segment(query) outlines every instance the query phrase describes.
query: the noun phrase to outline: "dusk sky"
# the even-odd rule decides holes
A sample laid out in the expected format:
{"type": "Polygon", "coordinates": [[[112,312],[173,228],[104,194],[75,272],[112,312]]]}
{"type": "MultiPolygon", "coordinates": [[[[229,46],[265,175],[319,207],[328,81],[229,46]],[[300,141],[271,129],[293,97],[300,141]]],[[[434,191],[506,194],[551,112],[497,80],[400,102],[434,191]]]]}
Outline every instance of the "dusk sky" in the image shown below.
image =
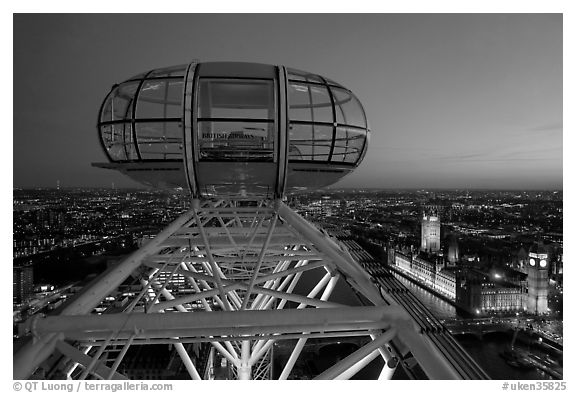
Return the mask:
{"type": "Polygon", "coordinates": [[[422,188],[562,188],[562,14],[323,14],[161,15],[44,15],[18,14],[14,16],[14,78],[13,187],[55,187],[58,180],[63,187],[82,186],[129,187],[137,184],[118,172],[90,167],[92,162],[106,162],[97,137],[96,118],[101,103],[113,84],[150,69],[198,61],[241,61],[280,64],[316,73],[337,81],[353,91],[365,107],[372,131],[367,156],[359,168],[335,186],[342,187],[422,188]]]}

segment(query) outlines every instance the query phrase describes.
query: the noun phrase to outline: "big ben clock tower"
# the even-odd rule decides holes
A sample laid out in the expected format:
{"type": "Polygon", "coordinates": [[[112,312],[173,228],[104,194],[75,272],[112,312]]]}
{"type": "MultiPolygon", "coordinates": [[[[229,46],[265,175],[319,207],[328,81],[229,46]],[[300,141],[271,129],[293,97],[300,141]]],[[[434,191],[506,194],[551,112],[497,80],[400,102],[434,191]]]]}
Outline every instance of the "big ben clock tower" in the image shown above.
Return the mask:
{"type": "Polygon", "coordinates": [[[533,314],[543,314],[548,312],[548,304],[547,300],[548,296],[548,268],[548,255],[541,243],[532,247],[528,256],[528,277],[527,308],[527,312],[533,314]]]}

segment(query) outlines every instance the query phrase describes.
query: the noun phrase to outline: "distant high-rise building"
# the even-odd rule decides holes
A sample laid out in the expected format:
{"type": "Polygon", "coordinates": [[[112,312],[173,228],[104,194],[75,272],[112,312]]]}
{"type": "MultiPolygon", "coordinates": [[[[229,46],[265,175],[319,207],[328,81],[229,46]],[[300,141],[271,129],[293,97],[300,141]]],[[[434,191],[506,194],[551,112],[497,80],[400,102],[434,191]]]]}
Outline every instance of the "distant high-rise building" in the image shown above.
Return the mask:
{"type": "Polygon", "coordinates": [[[13,304],[20,304],[25,302],[32,296],[33,292],[33,269],[31,265],[26,265],[22,266],[17,266],[13,267],[13,304]]]}
{"type": "Polygon", "coordinates": [[[322,196],[321,201],[321,214],[325,217],[329,216],[333,216],[337,211],[339,206],[340,206],[340,201],[336,199],[333,199],[329,196],[322,196]]]}
{"type": "Polygon", "coordinates": [[[528,313],[537,314],[543,314],[548,312],[548,257],[548,253],[541,243],[532,247],[528,255],[529,259],[527,270],[528,270],[527,289],[528,289],[526,306],[528,313]]]}
{"type": "Polygon", "coordinates": [[[424,213],[422,218],[421,235],[421,250],[429,252],[434,253],[440,250],[440,234],[441,224],[440,219],[436,212],[429,215],[424,213]]]}

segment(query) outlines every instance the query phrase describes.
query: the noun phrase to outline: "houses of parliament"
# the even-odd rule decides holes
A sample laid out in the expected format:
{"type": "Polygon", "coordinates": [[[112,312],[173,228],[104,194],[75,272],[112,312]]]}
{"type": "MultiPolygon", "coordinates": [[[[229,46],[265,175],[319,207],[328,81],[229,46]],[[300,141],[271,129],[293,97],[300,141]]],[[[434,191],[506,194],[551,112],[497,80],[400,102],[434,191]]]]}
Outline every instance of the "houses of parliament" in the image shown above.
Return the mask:
{"type": "Polygon", "coordinates": [[[457,237],[452,234],[446,237],[447,253],[443,250],[441,239],[441,218],[436,210],[423,211],[421,222],[421,241],[419,249],[409,248],[399,249],[395,247],[388,247],[388,263],[391,268],[448,300],[454,304],[474,315],[484,315],[496,312],[524,312],[537,315],[546,314],[548,310],[548,255],[542,244],[534,244],[530,249],[526,265],[522,272],[515,272],[508,277],[503,277],[498,274],[490,274],[474,266],[478,259],[466,260],[460,256],[457,237]]]}

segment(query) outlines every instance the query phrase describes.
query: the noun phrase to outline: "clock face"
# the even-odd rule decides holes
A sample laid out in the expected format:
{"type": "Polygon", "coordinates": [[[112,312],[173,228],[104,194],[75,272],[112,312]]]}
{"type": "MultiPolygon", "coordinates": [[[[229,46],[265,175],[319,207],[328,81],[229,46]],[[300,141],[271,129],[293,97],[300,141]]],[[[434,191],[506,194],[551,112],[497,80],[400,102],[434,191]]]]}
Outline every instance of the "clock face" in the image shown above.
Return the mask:
{"type": "Polygon", "coordinates": [[[536,263],[535,259],[531,258],[530,257],[529,264],[530,262],[530,266],[535,266],[536,264],[536,263]]]}
{"type": "Polygon", "coordinates": [[[539,264],[542,268],[546,267],[547,263],[546,259],[542,259],[539,264]]]}

